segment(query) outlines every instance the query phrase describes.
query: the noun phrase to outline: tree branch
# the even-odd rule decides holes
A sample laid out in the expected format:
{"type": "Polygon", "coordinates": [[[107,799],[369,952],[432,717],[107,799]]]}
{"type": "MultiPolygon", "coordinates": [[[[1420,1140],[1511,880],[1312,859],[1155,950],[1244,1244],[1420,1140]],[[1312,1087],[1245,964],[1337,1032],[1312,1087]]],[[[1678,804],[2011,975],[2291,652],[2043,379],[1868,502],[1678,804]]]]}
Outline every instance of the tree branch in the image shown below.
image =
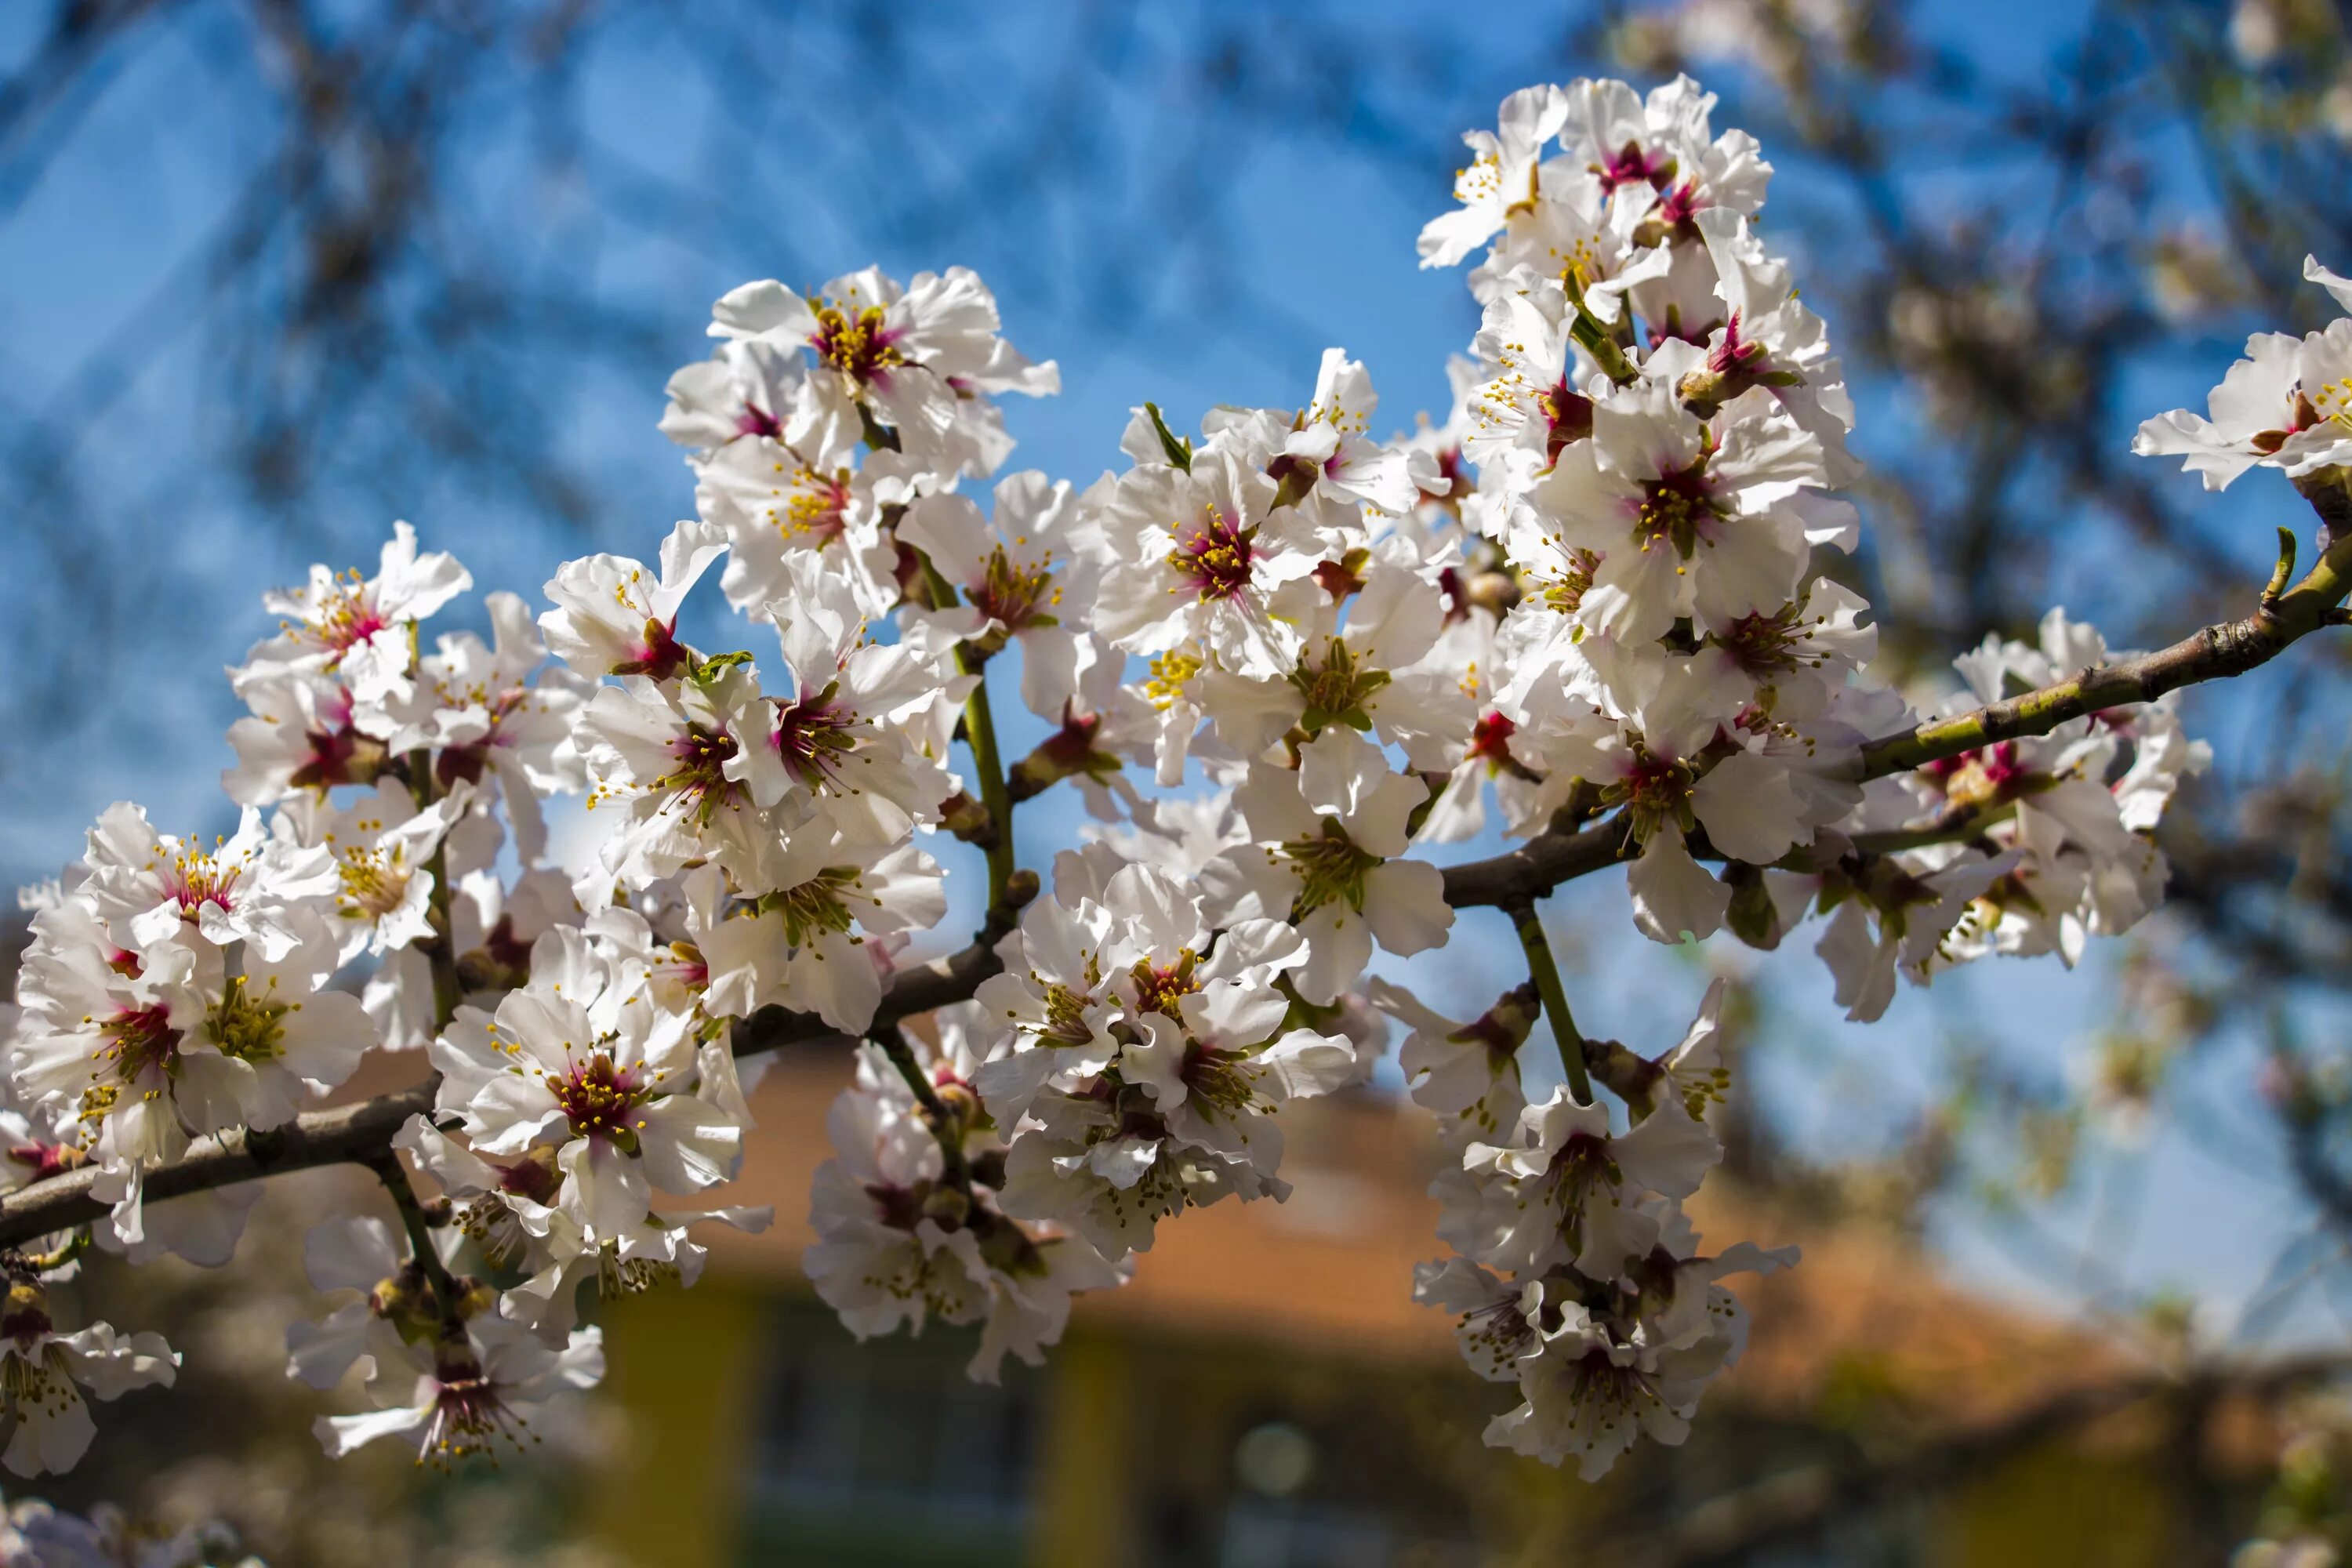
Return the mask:
{"type": "Polygon", "coordinates": [[[2011,738],[2045,733],[2063,722],[2116,706],[2153,700],[2169,691],[2203,681],[2241,675],[2267,662],[2294,642],[2328,624],[2352,587],[2352,528],[2344,527],[2336,515],[2347,510],[2337,490],[2310,496],[2332,536],[2319,562],[2301,582],[2242,619],[2207,626],[2169,647],[2111,665],[2093,667],[2066,680],[1955,717],[1924,723],[1908,731],[1873,742],[1864,747],[1857,777],[1865,780],[1904,771],[2011,738]]]}
{"type": "MultiPolygon", "coordinates": [[[[144,1201],[153,1203],[289,1171],[344,1163],[370,1163],[383,1157],[395,1133],[413,1116],[431,1110],[432,1088],[422,1085],[352,1105],[304,1113],[282,1128],[261,1132],[236,1130],[197,1140],[181,1158],[148,1171],[143,1181],[144,1201]]],[[[100,1169],[88,1164],[0,1196],[0,1247],[20,1246],[23,1242],[104,1217],[111,1205],[90,1195],[100,1169]]]]}
{"type": "MultiPolygon", "coordinates": [[[[2310,497],[2331,539],[2319,563],[2293,588],[2239,621],[2209,626],[2166,649],[2090,669],[2046,688],[1866,744],[1855,771],[1862,779],[1879,777],[2012,737],[2043,733],[2071,720],[2124,703],[2147,701],[2186,685],[2245,673],[2333,620],[2352,585],[2352,494],[2331,490],[2310,497]]],[[[408,1117],[431,1110],[432,1089],[422,1085],[356,1105],[303,1114],[286,1127],[264,1134],[235,1131],[199,1141],[183,1158],[148,1172],[143,1184],[147,1201],[162,1201],[265,1175],[329,1164],[375,1162],[408,1117]]],[[[1629,859],[1637,848],[1624,821],[1612,816],[1573,831],[1552,829],[1502,855],[1444,868],[1444,899],[1454,909],[1498,906],[1517,913],[1561,884],[1629,859]]],[[[966,998],[1001,967],[993,948],[1038,889],[1034,872],[1016,871],[972,944],[951,955],[898,971],[870,1026],[877,1030],[966,998]]],[[[45,1179],[0,1198],[0,1248],[100,1218],[109,1207],[89,1195],[97,1172],[85,1168],[45,1179]]],[[[772,1006],[736,1024],[731,1041],[739,1057],[802,1043],[845,1042],[849,1038],[814,1015],[772,1006]]],[[[1895,835],[1893,847],[1916,835],[1895,835]]]]}
{"type": "MultiPolygon", "coordinates": [[[[158,1202],[259,1177],[341,1163],[376,1166],[391,1149],[392,1139],[411,1117],[433,1110],[434,1087],[430,1081],[359,1103],[304,1113],[284,1127],[265,1132],[233,1131],[199,1140],[180,1159],[150,1170],[142,1182],[145,1202],[158,1202]]],[[[1002,968],[993,948],[1036,889],[1035,878],[1016,876],[1006,905],[997,908],[972,943],[954,954],[898,971],[877,1011],[874,1028],[880,1029],[970,996],[981,982],[1002,968]]],[[[111,1205],[90,1195],[99,1170],[88,1165],[0,1195],[0,1249],[104,1217],[111,1205]]],[[[847,1038],[814,1015],[772,1007],[737,1024],[731,1039],[736,1055],[749,1055],[802,1043],[846,1042],[847,1038]]]]}

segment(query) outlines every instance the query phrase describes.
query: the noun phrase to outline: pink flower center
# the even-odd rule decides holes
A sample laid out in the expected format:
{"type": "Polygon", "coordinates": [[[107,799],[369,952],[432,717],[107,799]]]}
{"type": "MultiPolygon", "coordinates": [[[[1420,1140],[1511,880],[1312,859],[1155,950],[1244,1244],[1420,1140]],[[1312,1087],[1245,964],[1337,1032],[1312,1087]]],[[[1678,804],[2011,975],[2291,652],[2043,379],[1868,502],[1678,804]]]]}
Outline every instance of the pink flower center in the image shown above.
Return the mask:
{"type": "Polygon", "coordinates": [[[634,1145],[637,1126],[631,1114],[651,1096],[639,1081],[636,1069],[617,1068],[607,1052],[599,1051],[584,1063],[574,1063],[563,1079],[549,1079],[551,1088],[575,1136],[599,1138],[625,1145],[634,1145]]]}
{"type": "Polygon", "coordinates": [[[1516,722],[1498,711],[1490,710],[1477,721],[1466,756],[1486,760],[1490,764],[1503,764],[1511,761],[1510,742],[1517,728],[1516,722]]]}
{"type": "Polygon", "coordinates": [[[125,1084],[134,1083],[154,1071],[167,1071],[175,1067],[182,1032],[171,1026],[167,1010],[160,1005],[138,1008],[123,1008],[99,1026],[102,1044],[92,1058],[102,1063],[111,1062],[116,1078],[125,1084]]]}
{"type": "Polygon", "coordinates": [[[777,720],[773,740],[784,766],[803,786],[815,791],[833,783],[843,757],[856,746],[850,728],[856,721],[856,712],[835,700],[838,685],[829,685],[815,696],[777,705],[777,720]]]}
{"type": "Polygon", "coordinates": [[[1667,190],[1661,202],[1658,211],[1659,220],[1669,226],[1679,227],[1691,224],[1696,212],[1706,205],[1700,197],[1695,181],[1686,180],[1667,190]]]}
{"type": "Polygon", "coordinates": [[[1541,395],[1538,402],[1547,422],[1546,452],[1547,465],[1556,463],[1561,451],[1570,445],[1591,437],[1593,426],[1593,401],[1572,389],[1564,377],[1557,385],[1541,395]]]}
{"type": "Polygon", "coordinates": [[[1734,310],[1726,321],[1723,340],[1710,350],[1707,364],[1709,370],[1720,375],[1738,376],[1757,372],[1767,356],[1766,345],[1742,337],[1740,314],[1734,310]]]}
{"type": "Polygon", "coordinates": [[[827,301],[816,310],[818,328],[809,343],[819,359],[863,384],[887,385],[890,371],[906,363],[904,353],[894,345],[902,333],[887,325],[886,310],[876,304],[853,312],[846,307],[827,301]]]}
{"type": "Polygon", "coordinates": [[[659,682],[670,679],[693,660],[690,651],[674,637],[674,623],[665,623],[650,616],[645,621],[640,640],[630,651],[630,658],[614,666],[611,673],[617,675],[645,675],[659,682]]]}
{"type": "Polygon", "coordinates": [[[520,1449],[528,1432],[527,1423],[506,1405],[498,1386],[469,1354],[446,1355],[436,1373],[436,1389],[433,1414],[422,1436],[420,1460],[446,1468],[453,1461],[488,1453],[500,1441],[520,1449]]]}
{"type": "Polygon", "coordinates": [[[1244,530],[1213,505],[1208,507],[1170,553],[1168,563],[1202,601],[1233,599],[1249,587],[1255,553],[1253,540],[1255,530],[1244,530]]]}
{"type": "Polygon", "coordinates": [[[1629,141],[1602,163],[1591,166],[1600,178],[1604,192],[1612,194],[1622,186],[1637,184],[1647,184],[1659,187],[1672,175],[1675,162],[1665,154],[1645,151],[1637,141],[1629,141]]]}

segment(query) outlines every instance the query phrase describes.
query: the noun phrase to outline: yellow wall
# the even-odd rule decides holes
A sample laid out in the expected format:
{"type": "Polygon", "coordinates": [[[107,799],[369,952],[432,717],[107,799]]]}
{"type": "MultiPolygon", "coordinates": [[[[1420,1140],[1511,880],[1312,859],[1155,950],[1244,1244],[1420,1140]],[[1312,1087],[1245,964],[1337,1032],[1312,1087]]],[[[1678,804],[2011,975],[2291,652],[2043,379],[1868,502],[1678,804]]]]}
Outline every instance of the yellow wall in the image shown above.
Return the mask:
{"type": "Polygon", "coordinates": [[[1130,1458],[1121,1439],[1129,1421],[1127,1360],[1118,1343],[1097,1335],[1078,1335],[1058,1347],[1048,1363],[1050,1377],[1030,1561],[1038,1568],[1116,1568],[1130,1527],[1123,1507],[1132,1479],[1126,1473],[1130,1458]]]}
{"type": "Polygon", "coordinates": [[[603,1315],[611,1354],[606,1389],[623,1413],[614,1467],[593,1505],[598,1542],[643,1568],[719,1568],[734,1561],[735,1530],[742,1512],[743,1444],[755,1438],[753,1406],[763,1366],[755,1337],[771,1316],[760,1297],[708,1279],[693,1290],[664,1289],[610,1302],[603,1315]],[[646,1496],[646,1487],[658,1485],[659,1496],[646,1496]]]}
{"type": "Polygon", "coordinates": [[[2126,1455],[2094,1454],[2046,1446],[2013,1456],[1984,1475],[1958,1488],[1940,1510],[1946,1526],[1938,1568],[2173,1568],[2165,1556],[2172,1522],[2167,1496],[2145,1465],[2126,1455]]]}

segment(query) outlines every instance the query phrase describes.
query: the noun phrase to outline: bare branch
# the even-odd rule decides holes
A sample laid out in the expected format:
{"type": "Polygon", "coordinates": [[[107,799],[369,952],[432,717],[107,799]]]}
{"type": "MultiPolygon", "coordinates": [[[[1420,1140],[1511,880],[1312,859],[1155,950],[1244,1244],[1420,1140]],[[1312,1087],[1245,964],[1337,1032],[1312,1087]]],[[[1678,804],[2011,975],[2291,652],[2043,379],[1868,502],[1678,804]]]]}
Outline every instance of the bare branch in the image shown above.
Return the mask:
{"type": "MultiPolygon", "coordinates": [[[[346,1163],[368,1163],[382,1158],[397,1131],[413,1116],[430,1110],[434,1090],[428,1083],[352,1105],[306,1113],[281,1128],[260,1133],[237,1130],[198,1140],[183,1157],[147,1172],[142,1184],[145,1202],[153,1203],[290,1171],[346,1163]]],[[[91,1195],[100,1170],[88,1164],[0,1197],[0,1247],[16,1247],[34,1238],[104,1217],[111,1205],[91,1195]]]]}
{"type": "Polygon", "coordinates": [[[2112,707],[2151,700],[2187,685],[2243,674],[2265,663],[2298,639],[2328,624],[2352,587],[2352,530],[2341,526],[2347,506],[2340,490],[2311,497],[2334,535],[2320,561],[2298,584],[2242,619],[2207,626],[2167,647],[2112,665],[2093,667],[2066,680],[1952,718],[1925,722],[1908,732],[1874,741],[1864,748],[1859,777],[1867,779],[1904,771],[2017,736],[2045,733],[2061,723],[2112,707]]]}

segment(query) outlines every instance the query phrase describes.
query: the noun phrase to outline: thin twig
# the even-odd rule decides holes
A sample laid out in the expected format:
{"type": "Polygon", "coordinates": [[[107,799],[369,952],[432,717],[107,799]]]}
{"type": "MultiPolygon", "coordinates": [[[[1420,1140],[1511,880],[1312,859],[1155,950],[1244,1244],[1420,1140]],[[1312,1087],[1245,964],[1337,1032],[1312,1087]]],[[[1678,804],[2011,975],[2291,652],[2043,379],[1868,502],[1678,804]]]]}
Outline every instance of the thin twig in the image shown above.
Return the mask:
{"type": "Polygon", "coordinates": [[[1505,912],[1512,919],[1549,1024],[1573,1098],[1580,1105],[1591,1106],[1596,1101],[1584,1060],[1584,1040],[1575,1023],[1565,993],[1564,986],[1533,899],[1519,899],[1505,905],[1505,912]]]}

